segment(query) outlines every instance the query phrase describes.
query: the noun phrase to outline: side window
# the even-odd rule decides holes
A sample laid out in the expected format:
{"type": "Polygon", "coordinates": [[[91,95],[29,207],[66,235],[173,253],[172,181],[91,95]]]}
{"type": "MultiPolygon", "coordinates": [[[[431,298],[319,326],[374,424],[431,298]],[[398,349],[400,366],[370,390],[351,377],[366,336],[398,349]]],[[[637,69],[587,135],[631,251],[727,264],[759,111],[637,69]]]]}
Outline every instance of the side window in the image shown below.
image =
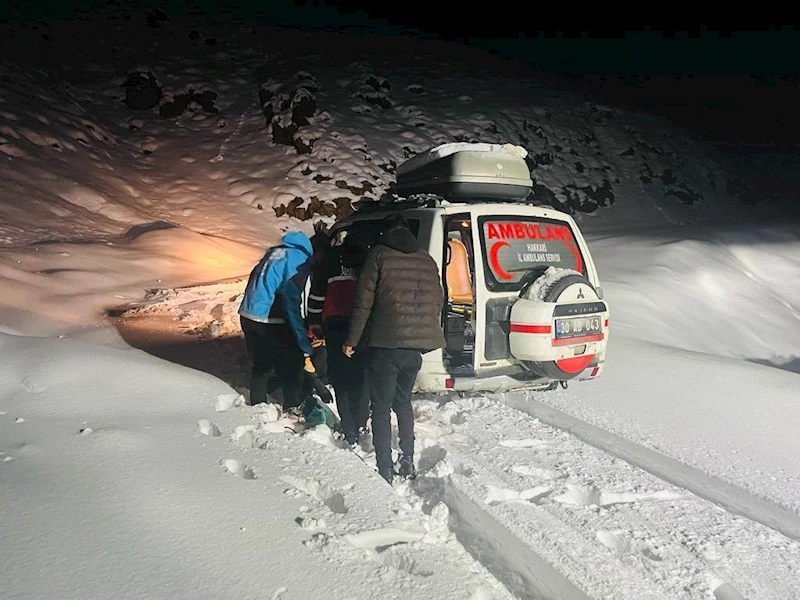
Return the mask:
{"type": "Polygon", "coordinates": [[[449,303],[461,305],[472,305],[474,301],[473,283],[474,279],[474,251],[472,241],[472,224],[469,214],[451,216],[445,223],[445,278],[449,303]]]}
{"type": "Polygon", "coordinates": [[[469,215],[458,215],[447,222],[445,234],[447,240],[454,240],[464,246],[468,257],[471,270],[474,270],[474,251],[472,239],[472,227],[469,215]]]}
{"type": "MultiPolygon", "coordinates": [[[[377,219],[373,220],[357,221],[348,226],[337,231],[332,238],[332,246],[337,246],[342,244],[347,236],[352,236],[357,238],[371,248],[379,242],[381,234],[383,233],[382,220],[377,219]]],[[[418,238],[420,227],[420,219],[409,219],[409,227],[413,235],[418,238]]]]}

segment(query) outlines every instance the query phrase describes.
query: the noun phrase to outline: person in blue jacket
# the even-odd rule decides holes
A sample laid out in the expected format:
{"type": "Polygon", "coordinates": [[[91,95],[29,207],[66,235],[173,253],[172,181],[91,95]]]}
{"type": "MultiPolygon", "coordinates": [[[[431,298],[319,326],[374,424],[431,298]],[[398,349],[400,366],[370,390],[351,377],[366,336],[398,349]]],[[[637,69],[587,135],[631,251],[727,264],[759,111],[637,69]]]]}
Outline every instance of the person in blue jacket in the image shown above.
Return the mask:
{"type": "Polygon", "coordinates": [[[312,345],[307,333],[302,313],[303,297],[310,270],[315,261],[320,258],[322,248],[315,248],[311,240],[304,232],[292,231],[285,234],[280,245],[270,248],[251,272],[239,310],[240,319],[251,363],[250,405],[266,402],[269,377],[273,369],[281,381],[284,410],[300,407],[302,399],[304,369],[314,376],[314,368],[310,360],[312,345]]]}

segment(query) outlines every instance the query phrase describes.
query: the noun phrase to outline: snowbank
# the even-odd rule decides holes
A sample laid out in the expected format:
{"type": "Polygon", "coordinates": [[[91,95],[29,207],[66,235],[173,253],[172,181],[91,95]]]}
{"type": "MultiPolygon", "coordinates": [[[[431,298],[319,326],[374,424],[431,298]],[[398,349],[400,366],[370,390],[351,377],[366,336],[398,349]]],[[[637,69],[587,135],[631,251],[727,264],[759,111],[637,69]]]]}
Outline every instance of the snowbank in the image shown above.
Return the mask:
{"type": "Polygon", "coordinates": [[[148,289],[200,284],[248,273],[264,253],[261,249],[219,238],[202,235],[183,228],[151,228],[104,244],[57,243],[37,245],[31,250],[0,252],[0,323],[15,330],[35,334],[63,333],[102,322],[105,309],[141,300],[148,289]]]}
{"type": "Polygon", "coordinates": [[[778,365],[790,362],[800,356],[800,231],[796,225],[785,224],[781,226],[720,226],[701,229],[652,230],[636,235],[618,235],[593,239],[590,244],[613,315],[612,331],[622,332],[631,337],[667,346],[722,356],[765,361],[778,365]]]}
{"type": "Polygon", "coordinates": [[[393,493],[376,474],[352,453],[290,433],[254,408],[235,406],[238,394],[215,378],[161,361],[138,351],[111,348],[68,339],[30,338],[0,334],[0,511],[2,552],[0,556],[0,597],[9,600],[28,598],[195,598],[282,599],[420,598],[511,600],[503,588],[465,553],[442,522],[427,516],[393,493]]]}

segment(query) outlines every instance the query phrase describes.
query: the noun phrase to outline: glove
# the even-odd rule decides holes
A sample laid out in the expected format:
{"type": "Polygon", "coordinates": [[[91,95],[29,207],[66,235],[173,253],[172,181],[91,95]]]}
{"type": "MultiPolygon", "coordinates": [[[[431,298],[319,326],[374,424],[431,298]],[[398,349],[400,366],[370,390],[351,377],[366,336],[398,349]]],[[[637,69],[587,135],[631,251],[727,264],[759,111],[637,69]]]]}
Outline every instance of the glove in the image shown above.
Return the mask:
{"type": "Polygon", "coordinates": [[[329,390],[317,375],[316,370],[310,356],[305,355],[304,371],[306,375],[311,381],[314,391],[325,404],[330,404],[334,400],[329,390]]]}

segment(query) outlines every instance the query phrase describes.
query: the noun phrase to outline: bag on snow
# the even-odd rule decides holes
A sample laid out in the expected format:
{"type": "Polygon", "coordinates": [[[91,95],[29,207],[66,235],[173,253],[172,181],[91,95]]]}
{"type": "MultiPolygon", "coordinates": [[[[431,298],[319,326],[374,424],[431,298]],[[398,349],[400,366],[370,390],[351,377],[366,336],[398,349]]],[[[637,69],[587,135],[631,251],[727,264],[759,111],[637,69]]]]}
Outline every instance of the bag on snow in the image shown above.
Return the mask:
{"type": "Polygon", "coordinates": [[[311,396],[302,404],[302,413],[304,417],[306,426],[310,428],[324,424],[333,431],[339,431],[341,428],[341,423],[339,419],[329,406],[324,403],[315,396],[311,396]]]}

